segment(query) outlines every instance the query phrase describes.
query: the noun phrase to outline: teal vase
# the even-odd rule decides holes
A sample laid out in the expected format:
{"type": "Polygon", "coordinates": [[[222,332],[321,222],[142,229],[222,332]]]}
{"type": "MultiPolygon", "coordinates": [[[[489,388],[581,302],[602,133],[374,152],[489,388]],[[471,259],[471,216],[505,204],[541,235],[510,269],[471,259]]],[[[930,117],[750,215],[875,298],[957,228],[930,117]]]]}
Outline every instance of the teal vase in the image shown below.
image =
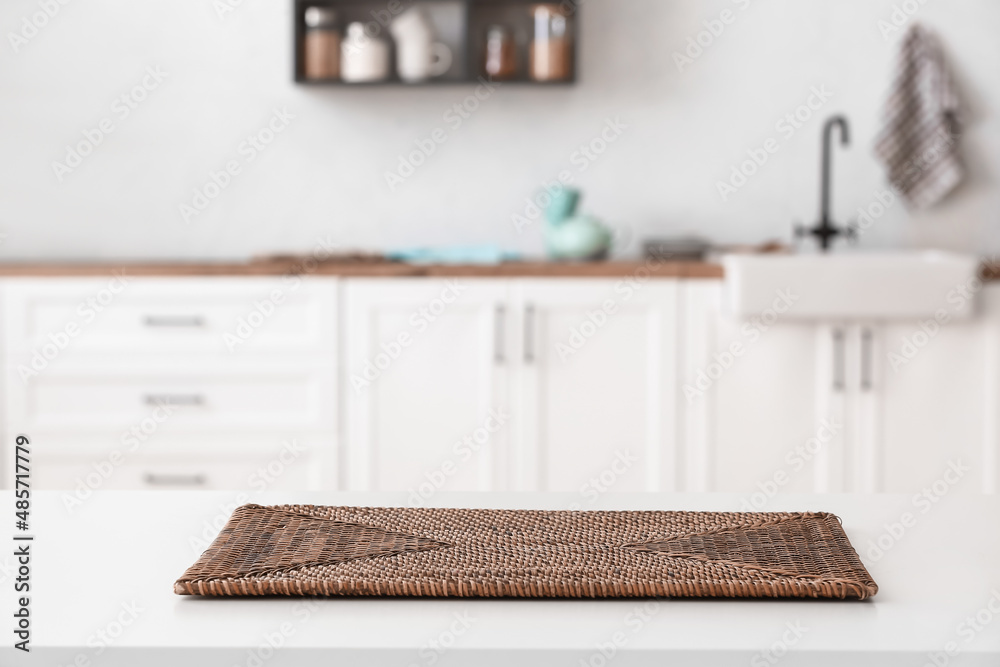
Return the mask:
{"type": "Polygon", "coordinates": [[[577,189],[562,188],[551,194],[552,200],[545,212],[546,225],[545,230],[545,239],[549,257],[555,260],[597,260],[606,258],[611,246],[612,232],[596,217],[576,214],[581,194],[577,189]]]}

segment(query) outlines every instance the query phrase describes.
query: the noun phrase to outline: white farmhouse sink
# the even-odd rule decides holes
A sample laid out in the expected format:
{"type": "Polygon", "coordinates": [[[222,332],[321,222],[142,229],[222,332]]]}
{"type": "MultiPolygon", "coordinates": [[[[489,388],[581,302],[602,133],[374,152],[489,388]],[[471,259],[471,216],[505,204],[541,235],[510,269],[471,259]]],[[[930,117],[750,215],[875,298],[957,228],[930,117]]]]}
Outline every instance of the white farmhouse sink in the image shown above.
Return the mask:
{"type": "Polygon", "coordinates": [[[978,289],[975,280],[980,261],[975,257],[940,251],[917,252],[853,253],[818,255],[728,255],[722,258],[725,271],[725,302],[730,314],[742,318],[756,317],[776,306],[781,320],[874,320],[931,318],[943,311],[952,319],[969,318],[975,309],[972,296],[978,289]]]}

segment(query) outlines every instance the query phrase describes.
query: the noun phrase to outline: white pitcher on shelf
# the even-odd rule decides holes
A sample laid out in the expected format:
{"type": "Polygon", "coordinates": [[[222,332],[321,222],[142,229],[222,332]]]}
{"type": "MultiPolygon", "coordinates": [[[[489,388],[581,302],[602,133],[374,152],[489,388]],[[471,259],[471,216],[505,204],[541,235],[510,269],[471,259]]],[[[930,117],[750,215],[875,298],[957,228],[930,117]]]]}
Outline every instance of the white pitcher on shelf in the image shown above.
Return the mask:
{"type": "Polygon", "coordinates": [[[414,83],[443,75],[449,70],[453,61],[452,53],[449,47],[443,43],[435,41],[433,26],[424,12],[420,7],[413,7],[396,18],[390,26],[390,30],[396,41],[397,63],[397,73],[404,82],[414,83]]]}

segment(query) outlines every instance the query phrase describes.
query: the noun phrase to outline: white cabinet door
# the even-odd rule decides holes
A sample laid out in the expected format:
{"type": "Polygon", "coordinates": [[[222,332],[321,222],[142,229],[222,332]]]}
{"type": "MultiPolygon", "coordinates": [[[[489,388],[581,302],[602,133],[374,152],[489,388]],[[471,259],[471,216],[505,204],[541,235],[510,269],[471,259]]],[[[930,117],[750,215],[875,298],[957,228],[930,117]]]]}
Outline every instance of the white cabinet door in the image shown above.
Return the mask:
{"type": "Polygon", "coordinates": [[[985,286],[980,297],[983,322],[983,364],[986,374],[984,393],[983,454],[983,491],[987,493],[1000,493],[1000,417],[1000,349],[1000,285],[994,282],[985,286]]]}
{"type": "Polygon", "coordinates": [[[998,485],[998,438],[993,414],[1000,381],[1000,366],[991,337],[1000,338],[1000,328],[990,316],[992,301],[1000,315],[1000,293],[986,295],[986,318],[966,321],[802,324],[782,321],[779,313],[763,313],[756,319],[736,322],[719,312],[717,284],[687,283],[682,293],[684,367],[682,391],[688,489],[745,493],[744,509],[763,510],[775,493],[792,492],[929,493],[995,492],[998,485]]]}
{"type": "Polygon", "coordinates": [[[721,283],[714,281],[687,281],[682,294],[683,364],[680,389],[684,420],[685,460],[685,490],[746,493],[745,509],[762,510],[776,493],[844,490],[843,470],[846,398],[846,332],[844,327],[782,322],[781,313],[787,306],[777,294],[775,306],[748,320],[736,320],[720,311],[721,283]]]}
{"type": "Polygon", "coordinates": [[[516,425],[515,481],[518,489],[579,493],[581,507],[605,491],[624,492],[674,490],[676,475],[676,353],[677,281],[632,279],[620,280],[523,280],[514,282],[515,353],[519,361],[513,415],[516,425]]]}
{"type": "Polygon", "coordinates": [[[987,337],[989,328],[980,321],[951,321],[941,324],[929,320],[859,327],[863,358],[862,367],[871,371],[860,380],[859,419],[859,491],[916,494],[928,488],[935,497],[947,493],[978,493],[995,491],[994,444],[987,436],[988,415],[997,409],[986,401],[991,395],[987,337]]]}
{"type": "Polygon", "coordinates": [[[406,492],[410,505],[423,505],[440,490],[459,491],[497,490],[503,487],[505,457],[510,425],[506,400],[511,326],[507,281],[497,280],[417,278],[347,280],[344,290],[345,320],[343,332],[345,362],[342,376],[346,409],[347,486],[353,490],[406,492]]]}

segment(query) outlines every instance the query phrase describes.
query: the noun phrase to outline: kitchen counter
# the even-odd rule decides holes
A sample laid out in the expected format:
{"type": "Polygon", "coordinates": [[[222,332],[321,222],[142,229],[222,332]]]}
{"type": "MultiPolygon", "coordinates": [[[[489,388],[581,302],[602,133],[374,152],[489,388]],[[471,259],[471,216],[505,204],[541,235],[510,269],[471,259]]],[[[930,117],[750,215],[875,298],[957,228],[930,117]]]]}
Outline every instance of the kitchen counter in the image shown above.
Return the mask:
{"type": "Polygon", "coordinates": [[[623,278],[631,276],[669,278],[720,278],[724,275],[720,265],[704,262],[656,262],[630,261],[574,262],[509,262],[492,265],[430,265],[383,261],[343,262],[333,261],[311,262],[306,258],[272,260],[236,263],[192,262],[163,262],[29,263],[0,263],[0,277],[49,277],[104,276],[122,272],[130,276],[276,276],[294,273],[299,274],[352,277],[585,277],[623,278]]]}
{"type": "MultiPolygon", "coordinates": [[[[624,261],[570,262],[528,261],[522,262],[505,262],[493,265],[473,264],[416,264],[387,261],[334,261],[312,262],[303,257],[257,260],[246,262],[166,262],[152,261],[92,262],[0,262],[0,277],[100,277],[122,272],[130,276],[171,277],[238,276],[275,276],[294,274],[361,278],[400,277],[442,277],[523,278],[540,277],[607,278],[642,277],[704,279],[720,279],[724,277],[723,265],[707,261],[648,262],[643,260],[624,261]]],[[[984,263],[978,277],[987,282],[1000,279],[1000,264],[984,263]]]]}
{"type": "MultiPolygon", "coordinates": [[[[931,502],[906,496],[776,496],[766,510],[820,510],[836,512],[881,590],[866,602],[678,600],[644,601],[365,599],[205,599],[173,595],[172,583],[198,556],[237,503],[307,503],[392,506],[406,503],[403,494],[251,494],[196,492],[96,492],[71,514],[63,505],[62,493],[36,492],[32,498],[31,655],[13,649],[10,629],[0,651],[0,665],[205,666],[313,667],[318,665],[529,667],[557,665],[727,667],[737,665],[799,667],[909,667],[931,663],[944,667],[960,654],[963,667],[997,667],[1000,656],[1000,497],[946,495],[931,502]]],[[[665,509],[738,510],[744,499],[733,495],[605,495],[587,509],[665,509]]],[[[559,509],[581,500],[573,494],[441,494],[433,499],[440,506],[559,509]]],[[[12,546],[2,549],[0,612],[11,626],[14,603],[12,546]]],[[[14,498],[10,491],[0,495],[13,531],[14,498]]]]}

